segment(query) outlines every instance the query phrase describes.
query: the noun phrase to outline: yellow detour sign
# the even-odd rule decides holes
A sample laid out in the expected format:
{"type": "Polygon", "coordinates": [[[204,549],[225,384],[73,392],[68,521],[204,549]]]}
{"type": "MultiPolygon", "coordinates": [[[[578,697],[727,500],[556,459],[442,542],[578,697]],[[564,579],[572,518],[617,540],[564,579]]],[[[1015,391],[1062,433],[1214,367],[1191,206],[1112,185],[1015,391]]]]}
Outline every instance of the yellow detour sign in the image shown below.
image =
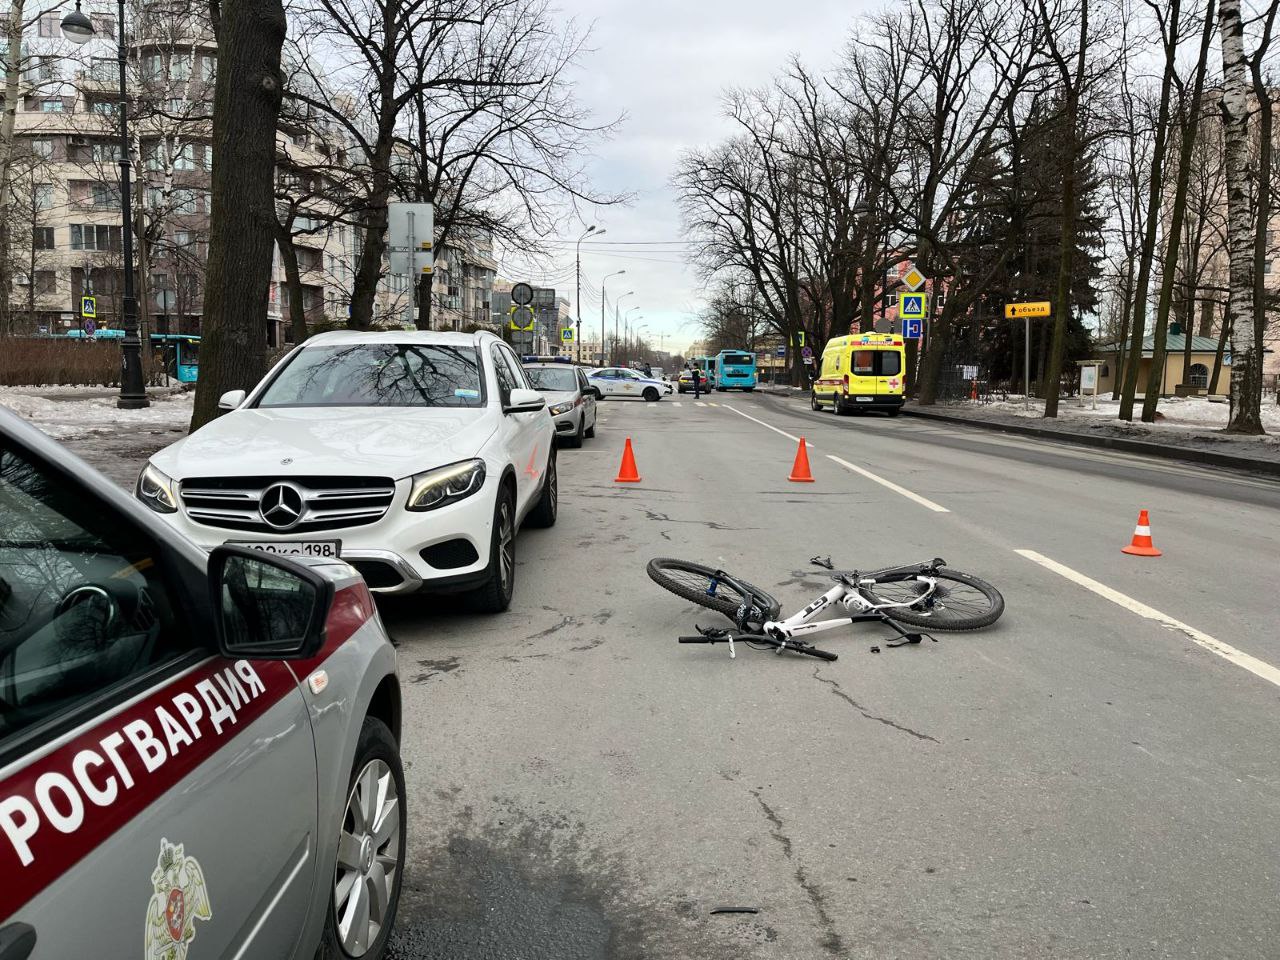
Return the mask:
{"type": "Polygon", "coordinates": [[[1029,317],[1033,318],[1040,317],[1048,317],[1052,314],[1051,303],[1046,301],[1005,304],[1005,318],[1010,319],[1029,317]]]}
{"type": "Polygon", "coordinates": [[[531,306],[527,305],[512,304],[509,313],[509,325],[511,330],[525,332],[531,331],[535,328],[536,316],[531,306]]]}

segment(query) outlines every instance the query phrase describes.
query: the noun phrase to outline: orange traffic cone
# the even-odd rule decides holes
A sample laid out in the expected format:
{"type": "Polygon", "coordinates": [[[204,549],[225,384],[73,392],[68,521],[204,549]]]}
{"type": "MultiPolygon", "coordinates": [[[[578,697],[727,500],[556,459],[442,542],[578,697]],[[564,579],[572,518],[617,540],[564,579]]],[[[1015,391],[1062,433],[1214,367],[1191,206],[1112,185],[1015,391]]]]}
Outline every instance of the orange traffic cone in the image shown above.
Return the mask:
{"type": "Polygon", "coordinates": [[[788,479],[792,482],[815,482],[810,470],[805,438],[801,437],[799,441],[799,445],[791,474],[788,479]]]}
{"type": "Polygon", "coordinates": [[[637,483],[642,480],[638,473],[633,451],[631,438],[627,436],[619,472],[614,482],[621,483],[637,483]]]}
{"type": "Polygon", "coordinates": [[[1163,553],[1153,545],[1147,509],[1141,509],[1131,544],[1121,549],[1123,553],[1137,556],[1158,557],[1163,553]]]}

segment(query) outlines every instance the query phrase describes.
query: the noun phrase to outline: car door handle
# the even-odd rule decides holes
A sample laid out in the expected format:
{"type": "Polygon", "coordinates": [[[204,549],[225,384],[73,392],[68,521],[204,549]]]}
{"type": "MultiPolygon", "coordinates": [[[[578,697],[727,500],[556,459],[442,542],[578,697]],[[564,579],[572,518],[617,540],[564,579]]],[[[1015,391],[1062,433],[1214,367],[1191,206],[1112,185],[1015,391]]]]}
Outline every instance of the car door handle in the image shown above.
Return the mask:
{"type": "Polygon", "coordinates": [[[35,929],[26,923],[12,923],[0,929],[0,960],[26,960],[32,953],[35,947],[37,939],[35,929]]]}

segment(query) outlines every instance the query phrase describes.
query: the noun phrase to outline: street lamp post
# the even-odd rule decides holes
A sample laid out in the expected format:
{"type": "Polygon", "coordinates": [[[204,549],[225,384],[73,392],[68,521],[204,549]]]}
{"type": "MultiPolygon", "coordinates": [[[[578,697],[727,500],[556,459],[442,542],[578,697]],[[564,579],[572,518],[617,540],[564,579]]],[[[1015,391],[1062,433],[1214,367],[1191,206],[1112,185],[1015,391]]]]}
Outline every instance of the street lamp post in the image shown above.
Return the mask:
{"type": "Polygon", "coordinates": [[[601,358],[601,367],[606,364],[605,356],[606,318],[606,299],[605,282],[612,277],[625,274],[627,270],[624,269],[608,274],[602,279],[601,288],[601,338],[600,342],[601,358]]]}
{"type": "MultiPolygon", "coordinates": [[[[634,295],[635,291],[629,291],[616,298],[615,303],[615,349],[618,345],[620,312],[620,302],[627,296],[634,295]]],[[[623,350],[625,355],[625,346],[623,350]]]]}
{"type": "MultiPolygon", "coordinates": [[[[128,118],[126,80],[125,1],[118,0],[118,49],[117,54],[119,74],[120,182],[121,187],[123,274],[122,317],[124,333],[121,343],[121,385],[117,405],[120,409],[137,409],[149,406],[141,367],[141,342],[139,338],[138,311],[135,288],[131,218],[131,167],[129,157],[128,118]]],[[[91,19],[83,13],[77,0],[75,9],[62,19],[61,28],[65,37],[77,45],[83,44],[95,35],[91,19]]]]}
{"type": "Polygon", "coordinates": [[[576,280],[576,297],[575,302],[576,324],[576,351],[578,363],[582,361],[581,334],[581,284],[580,249],[582,241],[594,232],[597,236],[605,234],[605,230],[597,230],[596,226],[592,224],[577,241],[575,256],[576,280]]]}
{"type": "Polygon", "coordinates": [[[630,314],[635,311],[641,308],[637,306],[633,306],[626,311],[623,316],[623,347],[624,363],[630,363],[633,359],[631,347],[631,335],[630,314]]]}

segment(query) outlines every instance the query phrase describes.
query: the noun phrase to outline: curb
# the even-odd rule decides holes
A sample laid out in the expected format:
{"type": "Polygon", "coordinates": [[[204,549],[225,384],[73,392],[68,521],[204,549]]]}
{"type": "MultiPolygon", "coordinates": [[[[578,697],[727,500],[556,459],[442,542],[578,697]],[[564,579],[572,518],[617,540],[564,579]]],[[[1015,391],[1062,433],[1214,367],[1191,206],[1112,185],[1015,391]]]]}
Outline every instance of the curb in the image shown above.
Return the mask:
{"type": "Polygon", "coordinates": [[[922,411],[918,408],[903,406],[902,415],[1007,433],[1028,436],[1084,446],[1136,453],[1155,458],[1211,465],[1280,477],[1280,461],[1272,461],[1118,437],[1095,436],[1037,427],[981,420],[922,411]]]}

